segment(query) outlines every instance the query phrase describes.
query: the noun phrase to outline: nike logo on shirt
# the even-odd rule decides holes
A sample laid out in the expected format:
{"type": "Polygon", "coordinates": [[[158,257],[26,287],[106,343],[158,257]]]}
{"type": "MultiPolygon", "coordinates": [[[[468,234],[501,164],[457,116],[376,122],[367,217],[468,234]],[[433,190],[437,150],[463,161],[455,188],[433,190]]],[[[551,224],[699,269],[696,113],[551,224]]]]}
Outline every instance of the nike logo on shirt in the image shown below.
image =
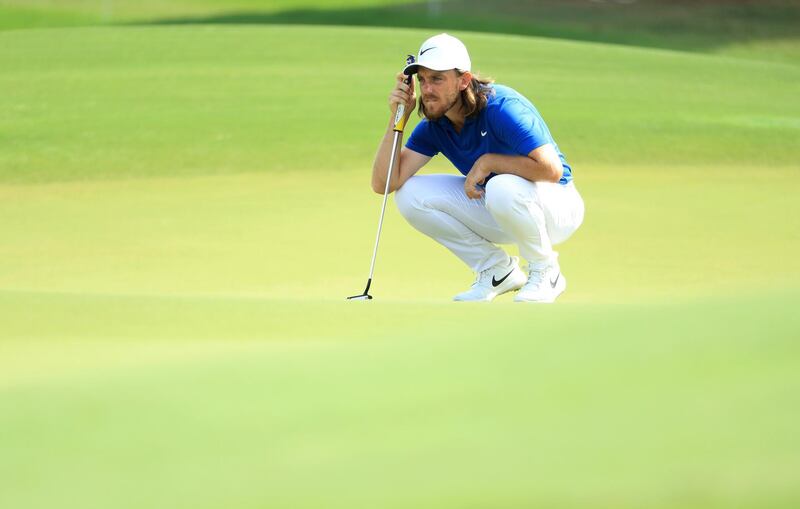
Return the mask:
{"type": "Polygon", "coordinates": [[[551,288],[555,288],[559,278],[560,278],[560,271],[559,273],[555,279],[556,280],[550,280],[550,282],[551,288]]]}
{"type": "Polygon", "coordinates": [[[489,131],[481,131],[481,136],[484,137],[485,137],[488,132],[489,131]]]}

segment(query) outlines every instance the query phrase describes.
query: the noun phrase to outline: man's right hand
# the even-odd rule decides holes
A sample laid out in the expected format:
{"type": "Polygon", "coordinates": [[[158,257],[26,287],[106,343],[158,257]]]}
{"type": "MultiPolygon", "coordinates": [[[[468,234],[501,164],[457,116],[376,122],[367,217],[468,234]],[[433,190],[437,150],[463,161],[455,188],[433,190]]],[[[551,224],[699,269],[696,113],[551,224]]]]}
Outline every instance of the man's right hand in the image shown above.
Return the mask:
{"type": "Polygon", "coordinates": [[[404,73],[401,72],[396,75],[397,82],[389,97],[389,105],[391,113],[394,116],[400,103],[405,105],[405,112],[404,116],[407,118],[415,108],[416,104],[416,96],[413,75],[410,80],[410,84],[406,84],[404,80],[408,78],[404,73]]]}

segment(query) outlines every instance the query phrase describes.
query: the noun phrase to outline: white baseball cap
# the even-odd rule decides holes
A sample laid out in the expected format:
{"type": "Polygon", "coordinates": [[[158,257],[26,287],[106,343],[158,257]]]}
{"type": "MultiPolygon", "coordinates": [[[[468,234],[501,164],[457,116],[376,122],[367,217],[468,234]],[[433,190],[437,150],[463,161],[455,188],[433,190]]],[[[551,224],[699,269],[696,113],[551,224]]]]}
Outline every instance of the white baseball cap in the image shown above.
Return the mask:
{"type": "Polygon", "coordinates": [[[458,39],[446,33],[442,33],[428,39],[421,45],[416,62],[405,67],[403,71],[405,75],[411,75],[417,72],[419,67],[424,67],[432,70],[441,71],[456,69],[463,71],[471,71],[471,61],[465,45],[458,39]]]}

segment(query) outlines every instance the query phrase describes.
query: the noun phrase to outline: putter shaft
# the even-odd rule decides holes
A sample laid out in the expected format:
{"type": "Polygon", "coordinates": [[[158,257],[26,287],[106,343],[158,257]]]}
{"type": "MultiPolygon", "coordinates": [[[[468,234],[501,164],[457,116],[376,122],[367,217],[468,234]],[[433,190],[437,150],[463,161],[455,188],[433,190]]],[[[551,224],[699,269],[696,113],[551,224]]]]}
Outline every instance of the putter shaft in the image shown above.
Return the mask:
{"type": "MultiPolygon", "coordinates": [[[[393,169],[399,140],[403,132],[405,125],[405,106],[400,103],[395,114],[394,125],[394,134],[386,180],[381,210],[372,258],[369,275],[366,287],[363,293],[359,295],[348,297],[351,300],[368,300],[373,298],[368,293],[373,277],[380,237],[388,198],[391,179],[393,169]]],[[[415,62],[414,55],[409,55],[405,63],[410,64],[415,62]]],[[[407,84],[411,82],[412,77],[408,76],[406,80],[407,84]]]]}
{"type": "Polygon", "coordinates": [[[381,211],[376,237],[368,281],[371,281],[373,277],[376,258],[385,212],[387,202],[389,193],[390,181],[393,169],[398,141],[402,131],[395,130],[392,148],[388,170],[381,211]]]}

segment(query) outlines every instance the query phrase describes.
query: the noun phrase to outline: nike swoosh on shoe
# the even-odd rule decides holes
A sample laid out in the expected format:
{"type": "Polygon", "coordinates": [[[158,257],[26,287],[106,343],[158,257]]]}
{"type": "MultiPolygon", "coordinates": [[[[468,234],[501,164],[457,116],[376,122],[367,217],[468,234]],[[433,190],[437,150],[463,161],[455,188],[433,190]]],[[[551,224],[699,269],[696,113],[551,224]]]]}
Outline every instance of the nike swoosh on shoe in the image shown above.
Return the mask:
{"type": "Polygon", "coordinates": [[[510,274],[515,270],[513,268],[512,270],[499,280],[496,280],[493,275],[492,280],[492,287],[496,287],[501,284],[504,280],[508,278],[510,274]]]}

